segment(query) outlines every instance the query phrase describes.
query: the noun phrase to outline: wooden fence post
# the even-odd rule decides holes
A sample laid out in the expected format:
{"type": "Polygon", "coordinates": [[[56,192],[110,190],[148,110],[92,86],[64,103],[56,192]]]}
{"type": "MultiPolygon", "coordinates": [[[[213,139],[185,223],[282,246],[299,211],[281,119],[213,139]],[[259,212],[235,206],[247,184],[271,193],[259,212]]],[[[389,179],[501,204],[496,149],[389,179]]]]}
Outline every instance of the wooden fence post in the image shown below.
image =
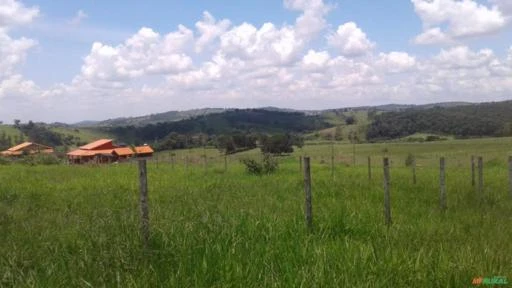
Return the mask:
{"type": "Polygon", "coordinates": [[[484,196],[483,195],[483,159],[480,155],[478,158],[478,189],[480,197],[484,196]]]}
{"type": "Polygon", "coordinates": [[[331,141],[331,179],[334,180],[334,165],[335,167],[334,162],[335,157],[334,154],[334,142],[331,141]]]}
{"type": "Polygon", "coordinates": [[[368,156],[368,178],[370,181],[372,177],[371,166],[371,158],[372,157],[368,156]]]}
{"type": "Polygon", "coordinates": [[[138,160],[139,174],[139,180],[140,200],[141,222],[141,232],[144,248],[147,248],[149,243],[149,215],[148,196],[147,173],[146,160],[138,160]]]}
{"type": "Polygon", "coordinates": [[[390,179],[389,164],[389,160],[386,156],[383,160],[384,180],[384,206],[385,222],[388,227],[392,224],[391,215],[390,192],[390,179]]]}
{"type": "Polygon", "coordinates": [[[309,230],[313,229],[312,228],[312,201],[311,180],[310,161],[310,157],[304,157],[304,180],[305,202],[305,216],[306,224],[309,230]]]}
{"type": "Polygon", "coordinates": [[[472,187],[476,186],[475,185],[475,156],[472,155],[471,158],[471,171],[472,177],[471,179],[472,187]]]}
{"type": "Polygon", "coordinates": [[[509,161],[509,195],[512,199],[512,156],[509,156],[508,163],[509,161]]]}
{"type": "Polygon", "coordinates": [[[446,195],[445,176],[445,159],[446,158],[442,157],[440,159],[440,208],[442,211],[446,210],[447,206],[446,201],[446,195]]]}
{"type": "Polygon", "coordinates": [[[413,184],[416,184],[417,183],[416,170],[416,156],[413,156],[412,167],[413,184]]]}

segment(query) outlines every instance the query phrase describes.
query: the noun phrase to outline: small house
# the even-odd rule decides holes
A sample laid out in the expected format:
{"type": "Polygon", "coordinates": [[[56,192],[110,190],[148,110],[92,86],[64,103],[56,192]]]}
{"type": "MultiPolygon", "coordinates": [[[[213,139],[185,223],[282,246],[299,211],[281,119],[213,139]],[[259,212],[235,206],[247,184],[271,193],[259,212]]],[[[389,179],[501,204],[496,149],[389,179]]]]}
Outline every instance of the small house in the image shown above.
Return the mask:
{"type": "Polygon", "coordinates": [[[106,163],[113,163],[113,162],[126,160],[134,156],[133,150],[128,147],[115,146],[112,139],[101,139],[80,147],[78,149],[67,153],[69,163],[72,164],[97,163],[97,164],[106,163]]]}
{"type": "Polygon", "coordinates": [[[24,155],[43,154],[50,154],[54,153],[54,149],[51,147],[44,145],[36,143],[30,142],[25,142],[23,143],[10,148],[5,151],[1,152],[0,153],[3,156],[20,156],[24,155]]]}

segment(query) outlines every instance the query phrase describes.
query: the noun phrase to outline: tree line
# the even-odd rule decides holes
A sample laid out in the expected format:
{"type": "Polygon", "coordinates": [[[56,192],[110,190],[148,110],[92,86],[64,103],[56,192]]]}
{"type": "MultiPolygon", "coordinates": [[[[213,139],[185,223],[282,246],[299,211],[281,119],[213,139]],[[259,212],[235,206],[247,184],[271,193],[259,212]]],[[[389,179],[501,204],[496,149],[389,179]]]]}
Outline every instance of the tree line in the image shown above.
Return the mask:
{"type": "Polygon", "coordinates": [[[497,103],[487,103],[453,107],[436,107],[428,109],[410,109],[399,112],[390,112],[376,115],[374,120],[369,126],[367,132],[367,139],[373,141],[400,138],[417,133],[428,133],[446,135],[452,135],[458,138],[462,138],[488,136],[512,136],[512,101],[506,101],[497,103]]]}
{"type": "Polygon", "coordinates": [[[209,142],[211,145],[214,138],[216,142],[232,146],[234,150],[244,147],[251,147],[250,143],[254,143],[256,134],[297,134],[326,128],[331,126],[319,116],[307,116],[303,113],[293,112],[270,111],[259,109],[237,109],[226,113],[211,114],[174,122],[165,122],[140,126],[127,126],[102,128],[104,132],[115,135],[117,139],[125,142],[138,144],[149,143],[155,143],[155,146],[169,148],[197,147],[209,142]]]}

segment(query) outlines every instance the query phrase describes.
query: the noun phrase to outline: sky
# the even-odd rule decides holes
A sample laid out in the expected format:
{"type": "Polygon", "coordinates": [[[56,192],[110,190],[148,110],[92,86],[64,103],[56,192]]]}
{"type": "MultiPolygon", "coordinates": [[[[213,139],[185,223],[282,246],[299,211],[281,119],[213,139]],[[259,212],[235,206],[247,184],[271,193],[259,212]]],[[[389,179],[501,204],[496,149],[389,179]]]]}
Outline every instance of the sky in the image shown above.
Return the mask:
{"type": "Polygon", "coordinates": [[[227,108],[248,108],[270,106],[299,109],[322,109],[395,103],[404,104],[419,104],[452,101],[486,102],[512,99],[512,0],[400,0],[386,1],[364,0],[198,0],[194,1],[172,0],[135,1],[131,0],[0,0],[0,121],[11,124],[14,119],[65,123],[143,115],[168,111],[210,107],[227,108]]]}

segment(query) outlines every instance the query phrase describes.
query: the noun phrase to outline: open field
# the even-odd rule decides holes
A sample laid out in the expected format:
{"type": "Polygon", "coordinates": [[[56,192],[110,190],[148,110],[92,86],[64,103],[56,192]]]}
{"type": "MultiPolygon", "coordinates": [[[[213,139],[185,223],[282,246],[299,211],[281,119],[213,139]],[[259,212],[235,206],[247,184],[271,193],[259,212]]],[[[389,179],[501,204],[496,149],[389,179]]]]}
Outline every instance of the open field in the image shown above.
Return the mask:
{"type": "Polygon", "coordinates": [[[10,125],[0,124],[0,134],[5,133],[6,137],[10,137],[12,138],[17,137],[20,135],[20,131],[12,126],[10,125]]]}
{"type": "Polygon", "coordinates": [[[260,156],[257,150],[229,156],[228,170],[224,173],[224,160],[216,149],[175,150],[174,166],[170,161],[171,152],[158,153],[159,160],[148,163],[151,239],[149,250],[144,252],[140,239],[137,166],[130,164],[99,166],[0,166],[0,286],[45,287],[157,287],[471,287],[473,277],[505,276],[512,282],[512,201],[509,197],[507,158],[512,154],[512,138],[456,140],[427,143],[389,143],[356,145],[356,167],[352,165],[353,144],[335,144],[335,178],[331,177],[331,144],[308,145],[289,156],[281,158],[278,173],[266,176],[248,176],[237,159],[260,156]],[[303,213],[304,197],[302,176],[299,170],[298,155],[310,155],[312,160],[314,230],[309,234],[305,226],[303,213]],[[391,158],[391,198],[393,224],[389,229],[383,224],[382,156],[391,158]],[[484,194],[481,198],[471,185],[470,155],[484,156],[484,194]],[[448,210],[443,213],[438,208],[440,155],[446,157],[448,210]],[[411,171],[403,165],[409,152],[417,157],[417,185],[412,184],[411,171]],[[369,181],[366,164],[369,154],[373,160],[373,179],[369,181]],[[202,153],[207,153],[208,165],[206,173],[201,158],[202,153]],[[183,163],[186,158],[191,159],[188,167],[183,163]]]}

